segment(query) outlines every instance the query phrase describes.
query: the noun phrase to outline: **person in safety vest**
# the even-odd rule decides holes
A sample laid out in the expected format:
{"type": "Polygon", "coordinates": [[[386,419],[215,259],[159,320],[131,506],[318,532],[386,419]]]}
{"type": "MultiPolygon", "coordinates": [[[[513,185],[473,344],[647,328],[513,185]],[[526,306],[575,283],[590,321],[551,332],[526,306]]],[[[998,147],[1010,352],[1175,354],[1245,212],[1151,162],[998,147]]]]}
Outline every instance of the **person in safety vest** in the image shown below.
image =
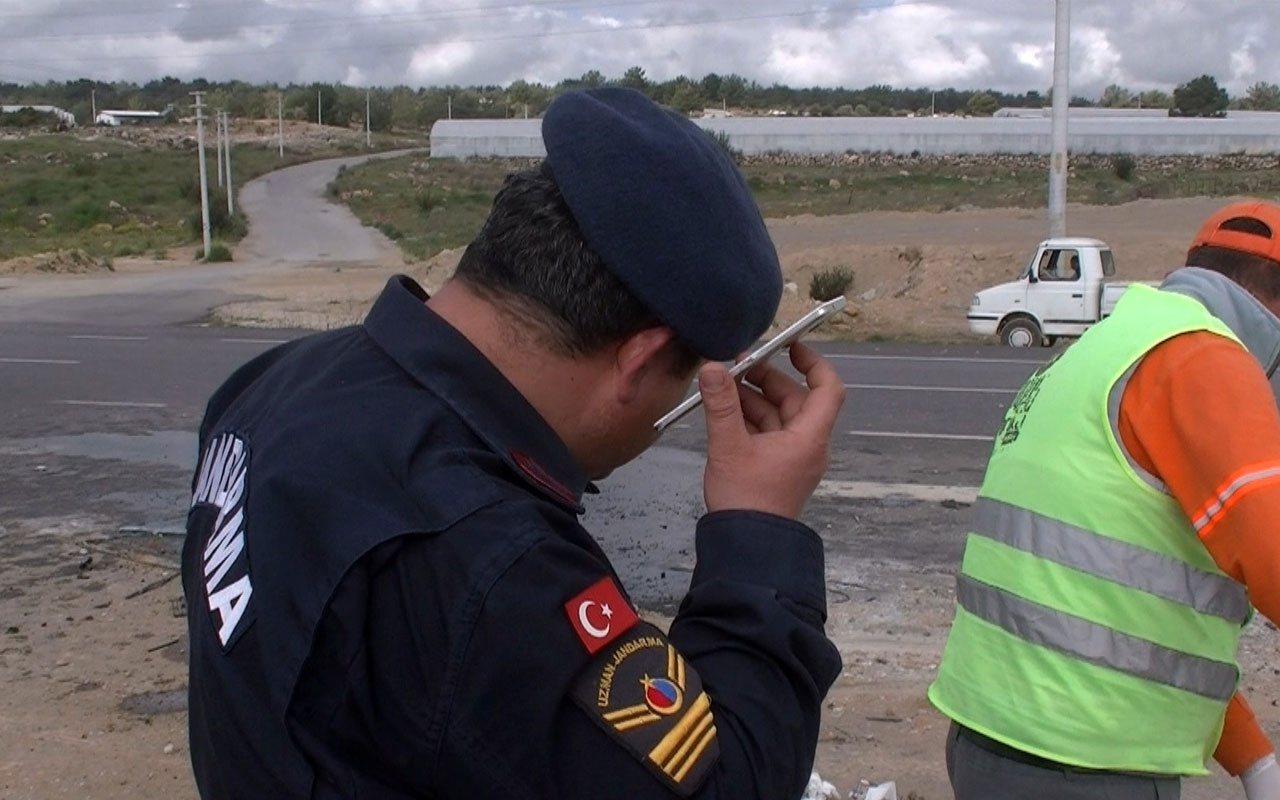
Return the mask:
{"type": "Polygon", "coordinates": [[[1280,799],[1280,772],[1273,749],[1238,690],[1237,641],[1254,608],[1280,623],[1280,416],[1268,381],[1280,357],[1280,206],[1262,201],[1233,202],[1211,215],[1195,236],[1184,263],[1157,288],[1135,283],[1123,293],[1112,314],[1029,379],[1016,395],[998,432],[973,514],[958,580],[956,615],[928,698],[952,721],[945,757],[956,800],[1179,797],[1181,776],[1205,775],[1210,756],[1241,781],[1249,800],[1280,799]]]}
{"type": "Polygon", "coordinates": [[[840,654],[827,636],[823,542],[799,517],[828,464],[830,436],[846,391],[833,366],[810,347],[793,345],[789,357],[804,383],[780,367],[760,363],[736,383],[724,366],[771,326],[783,291],[778,256],[748,186],[720,144],[690,120],[627,88],[562,92],[542,117],[545,160],[508,176],[451,279],[431,295],[406,276],[392,277],[361,325],[295,339],[243,365],[214,393],[202,423],[182,567],[190,636],[189,739],[195,781],[204,800],[404,800],[408,798],[796,798],[811,778],[823,697],[841,670],[840,654]],[[704,401],[707,453],[691,583],[666,631],[641,619],[605,552],[580,521],[585,492],[656,442],[655,422],[687,396],[695,375],[704,401]]]}

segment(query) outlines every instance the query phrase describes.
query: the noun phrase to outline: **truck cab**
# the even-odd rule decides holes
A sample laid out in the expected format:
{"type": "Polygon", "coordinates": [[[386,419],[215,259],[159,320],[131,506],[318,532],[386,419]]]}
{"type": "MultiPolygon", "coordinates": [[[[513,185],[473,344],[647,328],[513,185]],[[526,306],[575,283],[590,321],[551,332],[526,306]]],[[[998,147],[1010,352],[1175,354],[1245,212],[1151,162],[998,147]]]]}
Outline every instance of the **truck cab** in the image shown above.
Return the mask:
{"type": "Polygon", "coordinates": [[[1028,347],[1053,344],[1059,337],[1078,337],[1091,325],[1108,315],[1127,284],[1110,281],[1116,271],[1112,251],[1105,242],[1093,238],[1069,237],[1043,240],[1015,280],[982,290],[973,296],[967,316],[970,331],[979,335],[998,336],[1003,344],[1016,347],[1028,347]]]}

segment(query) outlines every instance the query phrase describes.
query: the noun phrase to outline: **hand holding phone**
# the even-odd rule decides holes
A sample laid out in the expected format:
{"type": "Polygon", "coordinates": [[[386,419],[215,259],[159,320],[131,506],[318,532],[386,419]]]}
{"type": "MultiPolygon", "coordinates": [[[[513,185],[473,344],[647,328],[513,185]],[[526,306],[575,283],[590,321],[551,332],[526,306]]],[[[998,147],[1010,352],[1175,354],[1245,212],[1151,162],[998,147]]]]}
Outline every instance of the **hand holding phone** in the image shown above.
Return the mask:
{"type": "MultiPolygon", "coordinates": [[[[845,296],[839,296],[816,307],[738,362],[730,370],[730,375],[736,379],[756,364],[769,360],[778,352],[803,337],[844,308],[846,301],[845,296]]],[[[696,408],[702,401],[701,393],[695,393],[681,403],[654,423],[655,430],[661,432],[696,408]]]]}

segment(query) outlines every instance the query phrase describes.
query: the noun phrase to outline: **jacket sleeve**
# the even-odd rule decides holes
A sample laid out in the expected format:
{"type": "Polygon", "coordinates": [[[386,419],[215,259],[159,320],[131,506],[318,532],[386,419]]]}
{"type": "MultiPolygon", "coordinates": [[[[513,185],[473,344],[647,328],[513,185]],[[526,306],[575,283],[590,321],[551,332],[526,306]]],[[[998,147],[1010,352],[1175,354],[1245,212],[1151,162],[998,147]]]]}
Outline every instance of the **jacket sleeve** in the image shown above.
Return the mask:
{"type": "Polygon", "coordinates": [[[1222,734],[1214,753],[1214,758],[1230,775],[1237,776],[1260,759],[1273,752],[1274,748],[1256,720],[1252,710],[1241,694],[1237,693],[1230,701],[1226,712],[1222,734]]]}
{"type": "Polygon", "coordinates": [[[400,537],[377,548],[348,573],[330,603],[290,712],[291,733],[314,764],[328,765],[320,779],[353,796],[370,784],[394,796],[502,797],[507,800],[610,796],[630,798],[773,798],[799,796],[811,772],[824,694],[840,671],[839,653],[826,638],[822,542],[808,527],[793,521],[754,512],[723,512],[703,517],[697,530],[698,565],[669,635],[639,618],[603,551],[569,513],[517,502],[492,505],[441,532],[400,537]]]}
{"type": "MultiPolygon", "coordinates": [[[[1122,441],[1139,464],[1162,480],[1196,529],[1201,541],[1219,568],[1246,587],[1252,604],[1271,621],[1280,623],[1280,418],[1270,386],[1254,358],[1242,346],[1215,334],[1197,332],[1176,337],[1151,350],[1136,369],[1122,398],[1119,424],[1122,441]]],[[[1223,733],[1213,757],[1233,776],[1274,749],[1239,693],[1228,704],[1223,733]]]]}
{"type": "MultiPolygon", "coordinates": [[[[506,523],[506,537],[529,545],[491,563],[491,577],[455,612],[461,625],[450,647],[449,693],[440,723],[438,788],[450,796],[669,798],[773,798],[800,795],[811,772],[823,695],[840,670],[839,655],[822,631],[826,611],[821,540],[803,524],[763,514],[725,511],[702,519],[697,531],[698,567],[668,635],[639,620],[594,653],[588,632],[600,633],[613,622],[628,624],[629,604],[600,617],[604,602],[584,606],[582,599],[603,582],[622,589],[599,549],[564,529],[559,536],[523,535],[506,523]]],[[[439,641],[418,652],[419,659],[440,659],[439,641]]],[[[468,535],[494,535],[479,519],[468,535]]]]}
{"type": "Polygon", "coordinates": [[[671,639],[699,670],[716,709],[716,725],[721,732],[723,765],[717,776],[729,789],[725,797],[794,797],[801,795],[810,773],[819,730],[821,701],[842,668],[839,653],[822,632],[826,617],[823,543],[816,534],[800,523],[754,512],[724,511],[703,517],[697,532],[697,562],[690,589],[671,627],[671,639]],[[755,749],[767,740],[768,748],[755,749]]]}

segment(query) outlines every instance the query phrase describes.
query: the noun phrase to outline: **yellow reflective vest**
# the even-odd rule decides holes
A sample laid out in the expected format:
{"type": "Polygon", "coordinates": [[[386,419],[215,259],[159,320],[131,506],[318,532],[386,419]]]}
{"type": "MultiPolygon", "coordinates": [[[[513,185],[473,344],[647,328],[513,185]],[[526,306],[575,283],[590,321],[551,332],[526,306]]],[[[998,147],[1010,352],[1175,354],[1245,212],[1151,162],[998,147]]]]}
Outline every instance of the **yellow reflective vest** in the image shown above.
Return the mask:
{"type": "Polygon", "coordinates": [[[1028,753],[1080,767],[1177,775],[1201,775],[1218,741],[1226,705],[1237,685],[1236,644],[1250,608],[1243,588],[1218,570],[1175,501],[1125,453],[1116,425],[1123,388],[1141,356],[1161,342],[1180,333],[1202,330],[1237,338],[1195,299],[1135,284],[1125,292],[1112,315],[1025,383],[1009,409],[997,437],[975,508],[957,584],[957,611],[929,698],[944,714],[972,729],[1028,753]]]}

